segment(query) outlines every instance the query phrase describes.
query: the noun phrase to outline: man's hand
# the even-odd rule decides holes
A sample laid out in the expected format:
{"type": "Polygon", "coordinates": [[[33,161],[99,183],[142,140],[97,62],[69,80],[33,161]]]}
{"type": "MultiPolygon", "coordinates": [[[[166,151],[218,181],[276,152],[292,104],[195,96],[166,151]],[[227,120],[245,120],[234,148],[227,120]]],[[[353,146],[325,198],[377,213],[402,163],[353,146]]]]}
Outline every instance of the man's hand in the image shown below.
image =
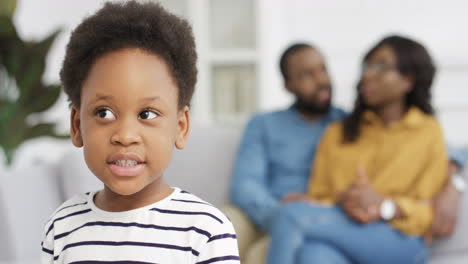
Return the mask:
{"type": "Polygon", "coordinates": [[[368,178],[363,168],[360,165],[357,170],[358,176],[358,181],[345,191],[341,195],[339,201],[340,204],[346,213],[352,218],[357,221],[361,223],[369,223],[377,221],[380,219],[379,208],[383,200],[383,197],[375,191],[369,183],[368,178]]]}
{"type": "Polygon", "coordinates": [[[452,175],[458,172],[458,166],[454,163],[450,161],[448,172],[448,179],[445,185],[439,193],[433,198],[432,204],[434,212],[434,216],[433,221],[431,227],[425,237],[425,240],[430,243],[433,238],[437,238],[449,236],[453,233],[455,227],[458,214],[458,209],[460,197],[460,193],[453,187],[451,180],[452,175]]]}

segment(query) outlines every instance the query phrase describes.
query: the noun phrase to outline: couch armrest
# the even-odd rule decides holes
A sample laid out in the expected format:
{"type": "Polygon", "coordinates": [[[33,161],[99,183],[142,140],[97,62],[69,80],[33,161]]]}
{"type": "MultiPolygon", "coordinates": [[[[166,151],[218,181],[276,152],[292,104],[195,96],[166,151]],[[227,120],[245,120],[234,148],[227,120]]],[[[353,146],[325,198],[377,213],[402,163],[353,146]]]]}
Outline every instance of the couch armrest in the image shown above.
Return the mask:
{"type": "Polygon", "coordinates": [[[245,260],[246,254],[253,242],[259,238],[261,234],[255,226],[245,214],[238,208],[231,205],[229,205],[222,208],[222,211],[226,214],[233,224],[236,232],[238,242],[239,252],[241,260],[245,260]]]}

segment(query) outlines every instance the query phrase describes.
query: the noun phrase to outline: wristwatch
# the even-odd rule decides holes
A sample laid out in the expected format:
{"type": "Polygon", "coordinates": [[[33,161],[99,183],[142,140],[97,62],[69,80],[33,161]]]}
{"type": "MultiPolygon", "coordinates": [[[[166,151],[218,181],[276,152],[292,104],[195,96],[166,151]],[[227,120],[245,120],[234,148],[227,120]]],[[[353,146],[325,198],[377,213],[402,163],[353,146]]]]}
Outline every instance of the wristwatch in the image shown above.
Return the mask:
{"type": "Polygon", "coordinates": [[[380,216],[383,220],[388,221],[389,221],[395,217],[396,211],[396,205],[394,201],[390,199],[386,199],[381,203],[380,208],[380,216]]]}
{"type": "Polygon", "coordinates": [[[462,175],[457,173],[452,176],[452,184],[457,191],[461,193],[462,193],[465,191],[466,187],[466,183],[462,175]]]}

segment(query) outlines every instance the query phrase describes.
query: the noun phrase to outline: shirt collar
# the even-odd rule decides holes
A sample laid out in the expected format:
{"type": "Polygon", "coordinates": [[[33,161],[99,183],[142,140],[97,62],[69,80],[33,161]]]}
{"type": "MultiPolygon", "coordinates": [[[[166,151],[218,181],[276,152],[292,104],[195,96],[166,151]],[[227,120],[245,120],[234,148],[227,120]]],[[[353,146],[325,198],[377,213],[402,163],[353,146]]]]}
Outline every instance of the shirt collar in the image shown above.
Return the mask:
{"type": "Polygon", "coordinates": [[[331,121],[338,119],[339,115],[338,112],[339,112],[332,104],[330,107],[328,112],[322,116],[315,120],[311,121],[304,119],[300,112],[296,108],[293,103],[288,109],[289,112],[296,116],[297,119],[299,120],[303,123],[309,123],[307,124],[316,123],[328,123],[331,121]]]}
{"type": "MultiPolygon", "coordinates": [[[[402,119],[394,123],[392,126],[403,126],[409,128],[415,128],[421,125],[423,122],[426,114],[416,107],[410,107],[408,111],[405,114],[402,119]]],[[[363,120],[372,125],[382,125],[382,121],[381,120],[377,115],[376,113],[370,110],[367,110],[363,115],[363,120]]]]}

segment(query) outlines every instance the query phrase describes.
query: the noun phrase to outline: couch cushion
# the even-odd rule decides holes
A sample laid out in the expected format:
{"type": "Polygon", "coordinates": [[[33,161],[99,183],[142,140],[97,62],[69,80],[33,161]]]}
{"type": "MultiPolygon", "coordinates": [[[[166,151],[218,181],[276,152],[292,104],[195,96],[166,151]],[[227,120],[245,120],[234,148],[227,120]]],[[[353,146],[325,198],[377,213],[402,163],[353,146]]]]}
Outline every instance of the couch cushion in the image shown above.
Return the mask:
{"type": "Polygon", "coordinates": [[[179,187],[194,194],[218,207],[228,204],[230,177],[235,156],[239,143],[240,135],[240,131],[237,129],[198,125],[192,127],[187,146],[182,150],[175,150],[172,161],[165,173],[165,179],[170,185],[179,187]]]}
{"type": "Polygon", "coordinates": [[[2,219],[5,219],[6,225],[10,231],[10,236],[9,243],[12,247],[14,254],[17,260],[38,259],[40,252],[40,243],[42,240],[44,225],[51,215],[61,202],[57,180],[57,173],[55,165],[44,163],[38,163],[25,166],[17,167],[7,170],[1,177],[0,194],[3,202],[2,219]]]}
{"type": "MultiPolygon", "coordinates": [[[[443,255],[449,253],[464,252],[468,255],[468,211],[464,209],[468,208],[468,196],[466,191],[462,196],[460,205],[459,206],[459,213],[456,228],[454,234],[450,237],[445,239],[441,239],[434,242],[431,248],[431,254],[436,255],[443,255]]],[[[468,180],[468,169],[466,165],[463,173],[465,180],[468,180]]]]}
{"type": "Polygon", "coordinates": [[[102,189],[103,183],[90,171],[85,162],[82,148],[77,148],[73,147],[67,151],[59,162],[58,169],[59,183],[61,188],[63,201],[65,201],[77,194],[85,193],[91,191],[102,189]]]}
{"type": "Polygon", "coordinates": [[[449,254],[439,254],[431,257],[429,261],[429,264],[466,264],[467,262],[468,256],[468,252],[464,251],[465,252],[459,252],[455,253],[453,252],[449,254]]]}
{"type": "Polygon", "coordinates": [[[8,176],[7,169],[0,167],[0,226],[0,246],[1,244],[0,251],[0,262],[12,261],[14,258],[13,245],[11,242],[13,239],[11,232],[12,231],[10,226],[11,224],[7,217],[6,204],[6,198],[2,186],[5,186],[6,182],[6,177],[8,176]]]}

